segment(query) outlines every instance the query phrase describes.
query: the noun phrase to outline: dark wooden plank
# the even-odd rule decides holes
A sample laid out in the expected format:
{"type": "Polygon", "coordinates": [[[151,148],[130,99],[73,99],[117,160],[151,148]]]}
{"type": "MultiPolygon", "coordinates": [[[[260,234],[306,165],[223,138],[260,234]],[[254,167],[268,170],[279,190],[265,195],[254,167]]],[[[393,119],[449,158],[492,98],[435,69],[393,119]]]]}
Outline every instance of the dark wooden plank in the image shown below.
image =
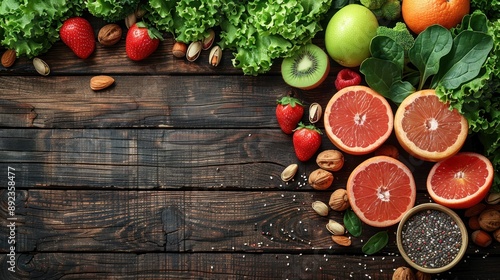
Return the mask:
{"type": "MultiPolygon", "coordinates": [[[[312,201],[327,201],[331,192],[303,191],[120,191],[71,190],[17,190],[15,216],[16,238],[16,253],[41,252],[201,252],[234,252],[273,253],[294,252],[362,255],[361,248],[372,235],[381,230],[388,230],[390,238],[388,246],[380,254],[397,253],[394,234],[397,226],[384,229],[374,228],[364,224],[361,237],[352,237],[352,247],[341,247],[335,244],[325,226],[330,218],[342,223],[343,213],[331,211],[328,217],[321,217],[311,209],[312,201]]],[[[500,243],[496,242],[484,250],[471,243],[468,252],[472,254],[498,254],[500,243]]],[[[1,190],[1,218],[7,221],[7,191],[1,190]]],[[[7,226],[0,228],[0,243],[6,245],[10,230],[7,226]]],[[[429,198],[423,194],[418,194],[418,203],[429,202],[429,198]]],[[[3,246],[0,251],[6,252],[3,246]]]]}
{"type": "MultiPolygon", "coordinates": [[[[0,76],[0,126],[9,127],[79,128],[84,127],[158,127],[162,126],[175,127],[278,127],[274,113],[277,98],[286,94],[290,90],[280,77],[192,76],[115,76],[115,85],[105,91],[95,92],[91,90],[89,84],[91,76],[38,77],[9,76],[0,76]]],[[[298,96],[307,104],[317,102],[325,106],[333,93],[331,86],[333,82],[330,78],[324,85],[312,91],[296,91],[298,96]]]]}
{"type": "MultiPolygon", "coordinates": [[[[18,266],[15,273],[8,271],[5,254],[0,256],[2,267],[0,274],[1,279],[136,279],[291,279],[373,279],[391,279],[394,269],[405,264],[404,260],[398,256],[343,256],[327,254],[251,254],[238,252],[231,254],[150,254],[63,253],[51,253],[19,254],[17,261],[18,266]]],[[[496,279],[498,275],[496,274],[499,258],[490,256],[484,258],[478,257],[467,257],[458,265],[450,271],[433,276],[433,279],[496,279]],[[478,272],[477,267],[483,268],[478,272]]]]}
{"type": "MultiPolygon", "coordinates": [[[[89,129],[73,129],[69,130],[51,129],[0,129],[0,168],[4,170],[10,165],[19,171],[16,179],[20,188],[103,188],[150,189],[154,188],[169,189],[187,188],[192,189],[312,189],[306,182],[307,175],[318,167],[313,159],[305,163],[300,163],[296,159],[290,135],[283,134],[279,129],[224,129],[177,130],[165,129],[115,129],[111,130],[89,129]],[[293,163],[300,164],[298,174],[293,182],[284,184],[279,177],[284,168],[293,163]]],[[[418,189],[425,190],[426,175],[433,163],[417,160],[402,152],[400,158],[414,173],[418,189]]],[[[351,171],[363,160],[372,155],[358,156],[350,156],[346,154],[344,167],[339,171],[334,173],[335,178],[333,188],[344,186],[351,171]]],[[[335,149],[334,145],[323,134],[323,143],[321,149],[335,149]]]]}

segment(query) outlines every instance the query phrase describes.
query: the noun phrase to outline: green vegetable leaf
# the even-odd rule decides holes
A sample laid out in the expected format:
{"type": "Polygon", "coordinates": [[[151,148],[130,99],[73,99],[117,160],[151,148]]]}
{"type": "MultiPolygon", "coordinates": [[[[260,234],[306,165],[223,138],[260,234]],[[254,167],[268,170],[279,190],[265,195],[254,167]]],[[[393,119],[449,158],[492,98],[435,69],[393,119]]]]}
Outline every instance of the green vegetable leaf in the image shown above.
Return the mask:
{"type": "Polygon", "coordinates": [[[439,25],[432,25],[419,34],[415,40],[415,42],[408,52],[409,59],[417,68],[420,72],[420,82],[418,88],[418,90],[422,89],[427,79],[431,76],[438,73],[440,66],[440,59],[449,53],[453,44],[453,39],[449,30],[439,25]]]}
{"type": "Polygon", "coordinates": [[[405,58],[404,51],[403,47],[394,40],[386,36],[375,36],[372,40],[370,44],[370,51],[373,58],[377,58],[385,60],[388,60],[393,62],[400,67],[400,72],[402,72],[404,67],[405,58]]]}
{"type": "Polygon", "coordinates": [[[371,57],[366,59],[361,63],[360,68],[360,72],[365,75],[365,80],[370,87],[383,96],[390,99],[391,93],[391,88],[394,83],[401,80],[402,74],[400,66],[392,61],[378,58],[371,57]]]}
{"type": "Polygon", "coordinates": [[[477,77],[493,46],[493,39],[488,34],[481,32],[466,30],[456,36],[453,42],[453,46],[451,50],[443,59],[438,72],[433,78],[432,83],[433,87],[437,86],[438,83],[442,84],[445,88],[452,89],[458,88],[462,84],[467,82],[477,77]]]}
{"type": "Polygon", "coordinates": [[[351,209],[347,209],[344,214],[343,221],[345,226],[349,233],[356,237],[360,236],[362,232],[362,223],[360,219],[357,216],[351,209]]]}
{"type": "Polygon", "coordinates": [[[394,103],[399,104],[408,96],[412,93],[416,91],[415,87],[409,82],[408,81],[398,80],[400,81],[396,81],[391,85],[390,92],[388,98],[392,100],[394,103]]]}
{"type": "Polygon", "coordinates": [[[387,245],[389,238],[387,231],[382,231],[375,234],[366,242],[362,248],[362,252],[365,254],[370,255],[375,253],[379,251],[387,245]]]}

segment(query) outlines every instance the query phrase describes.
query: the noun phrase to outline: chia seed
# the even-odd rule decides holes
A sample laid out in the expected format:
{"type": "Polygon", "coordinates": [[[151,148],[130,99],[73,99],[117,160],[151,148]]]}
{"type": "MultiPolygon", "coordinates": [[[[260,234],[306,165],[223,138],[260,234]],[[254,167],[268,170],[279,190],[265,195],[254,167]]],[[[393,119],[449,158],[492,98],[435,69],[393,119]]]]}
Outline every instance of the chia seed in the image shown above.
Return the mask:
{"type": "Polygon", "coordinates": [[[462,239],[461,232],[459,227],[450,216],[443,212],[436,210],[426,210],[417,213],[410,217],[403,226],[402,231],[402,245],[409,258],[416,264],[425,268],[437,268],[442,267],[452,262],[458,254],[462,243],[462,239]]]}

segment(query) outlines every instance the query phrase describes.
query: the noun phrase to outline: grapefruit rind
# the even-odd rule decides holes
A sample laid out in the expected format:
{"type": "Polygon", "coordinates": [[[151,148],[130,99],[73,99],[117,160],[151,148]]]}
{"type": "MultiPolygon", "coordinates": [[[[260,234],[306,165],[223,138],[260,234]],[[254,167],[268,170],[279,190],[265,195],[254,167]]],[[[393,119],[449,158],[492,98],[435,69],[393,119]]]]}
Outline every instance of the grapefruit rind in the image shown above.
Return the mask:
{"type": "Polygon", "coordinates": [[[488,193],[492,185],[494,177],[494,168],[488,158],[480,154],[472,152],[460,152],[452,157],[434,164],[429,173],[427,179],[427,190],[432,199],[437,203],[453,209],[463,209],[468,208],[480,202],[488,193]],[[451,196],[460,194],[456,189],[461,186],[465,187],[465,184],[471,188],[466,194],[462,194],[461,197],[451,197],[451,196]],[[439,194],[440,192],[450,190],[449,197],[445,197],[446,194],[439,194]],[[455,172],[447,171],[450,169],[456,170],[455,172]],[[445,183],[443,180],[449,180],[445,183]]]}
{"type": "Polygon", "coordinates": [[[388,156],[374,156],[361,163],[353,170],[348,179],[346,188],[351,207],[358,217],[365,223],[374,227],[389,227],[399,222],[407,211],[408,211],[415,205],[416,195],[416,187],[414,178],[409,168],[398,160],[388,156]]]}
{"type": "MultiPolygon", "coordinates": [[[[401,147],[411,155],[419,159],[427,161],[436,162],[449,158],[459,152],[463,146],[467,138],[468,132],[468,124],[467,119],[456,110],[457,109],[450,110],[444,102],[442,112],[452,114],[458,114],[460,118],[460,130],[454,142],[442,151],[431,151],[425,150],[413,141],[412,141],[403,127],[403,119],[408,115],[407,107],[411,105],[415,100],[422,97],[431,96],[435,97],[440,102],[434,90],[430,89],[415,92],[406,97],[397,109],[394,119],[394,128],[396,137],[401,147]]],[[[437,137],[442,136],[438,132],[437,137]]],[[[423,127],[425,124],[421,123],[423,127]]]]}
{"type": "Polygon", "coordinates": [[[332,96],[326,107],[324,115],[324,120],[325,132],[332,143],[339,149],[351,155],[362,155],[370,153],[374,151],[378,148],[388,139],[392,132],[394,120],[392,110],[387,100],[381,95],[370,88],[361,85],[351,86],[342,89],[332,96]],[[355,142],[353,143],[347,143],[346,135],[355,142]],[[341,106],[343,110],[338,110],[341,106]]]}

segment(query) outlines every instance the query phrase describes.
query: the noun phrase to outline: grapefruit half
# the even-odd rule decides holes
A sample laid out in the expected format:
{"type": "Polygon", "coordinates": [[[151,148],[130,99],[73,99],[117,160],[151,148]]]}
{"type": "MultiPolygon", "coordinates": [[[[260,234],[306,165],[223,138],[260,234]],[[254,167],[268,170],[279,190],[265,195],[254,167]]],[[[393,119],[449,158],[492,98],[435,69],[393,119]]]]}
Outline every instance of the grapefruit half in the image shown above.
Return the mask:
{"type": "Polygon", "coordinates": [[[456,109],[450,110],[449,105],[441,101],[433,89],[428,89],[415,92],[406,97],[397,109],[394,119],[394,130],[399,143],[408,153],[415,157],[423,160],[436,162],[450,157],[457,153],[462,147],[468,135],[468,123],[465,117],[459,113],[456,109]]]}
{"type": "Polygon", "coordinates": [[[416,185],[412,174],[408,167],[398,160],[387,156],[375,156],[364,161],[355,168],[350,175],[347,182],[347,193],[352,209],[363,222],[371,226],[378,227],[387,227],[398,223],[402,218],[404,214],[414,206],[416,197],[416,185]]]}
{"type": "Polygon", "coordinates": [[[450,208],[459,209],[468,208],[480,202],[488,193],[492,184],[494,176],[494,170],[491,162],[484,156],[480,154],[471,152],[460,152],[450,158],[439,162],[434,165],[430,171],[427,180],[427,189],[431,197],[435,202],[450,208]]]}
{"type": "Polygon", "coordinates": [[[325,108],[324,119],[325,132],[333,144],[341,150],[349,154],[358,155],[371,153],[384,143],[391,134],[393,127],[393,112],[388,102],[383,96],[366,86],[359,85],[344,88],[334,94],[325,108]]]}

